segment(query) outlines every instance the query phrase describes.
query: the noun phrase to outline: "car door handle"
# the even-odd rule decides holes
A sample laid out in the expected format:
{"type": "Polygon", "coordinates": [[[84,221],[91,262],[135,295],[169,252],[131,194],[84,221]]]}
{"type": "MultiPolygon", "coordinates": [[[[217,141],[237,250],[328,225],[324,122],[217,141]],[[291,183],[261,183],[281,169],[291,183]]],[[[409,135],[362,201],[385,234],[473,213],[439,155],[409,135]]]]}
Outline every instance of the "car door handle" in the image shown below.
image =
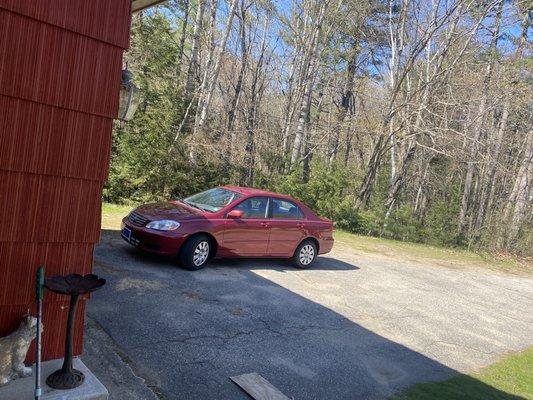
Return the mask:
{"type": "Polygon", "coordinates": [[[300,228],[305,228],[305,224],[303,223],[299,223],[296,225],[300,228]]]}
{"type": "Polygon", "coordinates": [[[271,225],[266,222],[261,222],[260,225],[266,228],[271,227],[269,226],[271,225]]]}

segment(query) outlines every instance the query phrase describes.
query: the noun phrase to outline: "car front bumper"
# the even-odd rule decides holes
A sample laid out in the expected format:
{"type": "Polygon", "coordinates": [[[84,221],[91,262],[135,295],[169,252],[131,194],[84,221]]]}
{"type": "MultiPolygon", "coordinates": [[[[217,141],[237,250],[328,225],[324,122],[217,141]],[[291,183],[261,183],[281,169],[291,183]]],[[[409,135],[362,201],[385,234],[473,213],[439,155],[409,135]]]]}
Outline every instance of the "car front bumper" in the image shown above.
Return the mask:
{"type": "Polygon", "coordinates": [[[152,253],[163,255],[177,255],[181,246],[186,239],[187,235],[186,234],[174,231],[158,231],[144,227],[137,226],[128,221],[127,216],[122,220],[121,231],[121,237],[129,244],[141,250],[152,253]]]}

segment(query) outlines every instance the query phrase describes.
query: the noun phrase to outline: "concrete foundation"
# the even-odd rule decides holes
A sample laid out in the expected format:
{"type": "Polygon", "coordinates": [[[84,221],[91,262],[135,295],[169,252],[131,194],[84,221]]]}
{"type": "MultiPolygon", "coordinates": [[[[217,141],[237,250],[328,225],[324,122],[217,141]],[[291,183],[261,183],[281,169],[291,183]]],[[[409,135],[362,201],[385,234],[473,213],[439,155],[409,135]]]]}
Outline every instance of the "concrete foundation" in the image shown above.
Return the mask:
{"type": "MultiPolygon", "coordinates": [[[[42,364],[42,380],[41,385],[42,391],[41,400],[107,400],[109,395],[107,390],[103,385],[91,372],[80,359],[74,359],[74,368],[79,370],[85,374],[85,382],[77,388],[69,390],[58,390],[48,387],[45,382],[47,377],[53,372],[61,367],[63,360],[59,359],[57,360],[47,361],[42,364]]],[[[4,387],[0,387],[0,400],[34,400],[35,375],[35,371],[32,376],[25,378],[16,380],[4,387]]]]}

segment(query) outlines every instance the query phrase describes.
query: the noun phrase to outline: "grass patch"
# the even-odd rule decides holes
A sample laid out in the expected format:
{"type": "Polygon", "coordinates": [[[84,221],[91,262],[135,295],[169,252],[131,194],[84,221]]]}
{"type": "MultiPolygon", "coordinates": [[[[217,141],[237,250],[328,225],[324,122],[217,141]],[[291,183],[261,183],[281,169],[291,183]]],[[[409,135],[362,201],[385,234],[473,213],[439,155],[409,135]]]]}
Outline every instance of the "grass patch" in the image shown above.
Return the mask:
{"type": "Polygon", "coordinates": [[[346,246],[364,253],[379,254],[391,257],[399,257],[407,260],[418,261],[427,261],[444,265],[453,266],[478,266],[506,272],[533,272],[533,267],[530,260],[520,260],[516,258],[506,257],[500,257],[487,253],[480,253],[462,249],[447,248],[415,243],[358,235],[342,231],[335,231],[334,236],[336,240],[336,245],[346,246]]]}
{"type": "Polygon", "coordinates": [[[533,399],[533,347],[521,352],[506,357],[500,361],[472,375],[466,375],[462,374],[445,381],[418,384],[397,395],[391,397],[391,400],[497,400],[533,399]]]}
{"type": "Polygon", "coordinates": [[[122,218],[128,214],[134,207],[130,206],[119,205],[107,203],[102,203],[102,229],[111,230],[120,230],[121,222],[122,218]]]}

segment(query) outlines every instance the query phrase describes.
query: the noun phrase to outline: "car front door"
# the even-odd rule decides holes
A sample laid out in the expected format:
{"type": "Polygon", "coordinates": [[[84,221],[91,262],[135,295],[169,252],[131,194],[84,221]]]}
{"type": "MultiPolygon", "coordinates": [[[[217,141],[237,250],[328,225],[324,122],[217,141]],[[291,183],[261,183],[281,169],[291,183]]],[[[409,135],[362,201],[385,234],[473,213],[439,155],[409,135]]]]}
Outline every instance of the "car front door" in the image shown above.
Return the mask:
{"type": "Polygon", "coordinates": [[[299,207],[292,202],[284,199],[271,197],[270,216],[270,237],[269,241],[268,254],[272,256],[277,256],[288,257],[292,256],[298,244],[307,236],[305,216],[299,207]]]}
{"type": "Polygon", "coordinates": [[[267,217],[269,198],[262,196],[246,198],[231,209],[242,211],[242,215],[237,218],[226,216],[223,240],[223,252],[225,256],[265,256],[267,253],[268,244],[270,233],[270,225],[267,217]]]}

